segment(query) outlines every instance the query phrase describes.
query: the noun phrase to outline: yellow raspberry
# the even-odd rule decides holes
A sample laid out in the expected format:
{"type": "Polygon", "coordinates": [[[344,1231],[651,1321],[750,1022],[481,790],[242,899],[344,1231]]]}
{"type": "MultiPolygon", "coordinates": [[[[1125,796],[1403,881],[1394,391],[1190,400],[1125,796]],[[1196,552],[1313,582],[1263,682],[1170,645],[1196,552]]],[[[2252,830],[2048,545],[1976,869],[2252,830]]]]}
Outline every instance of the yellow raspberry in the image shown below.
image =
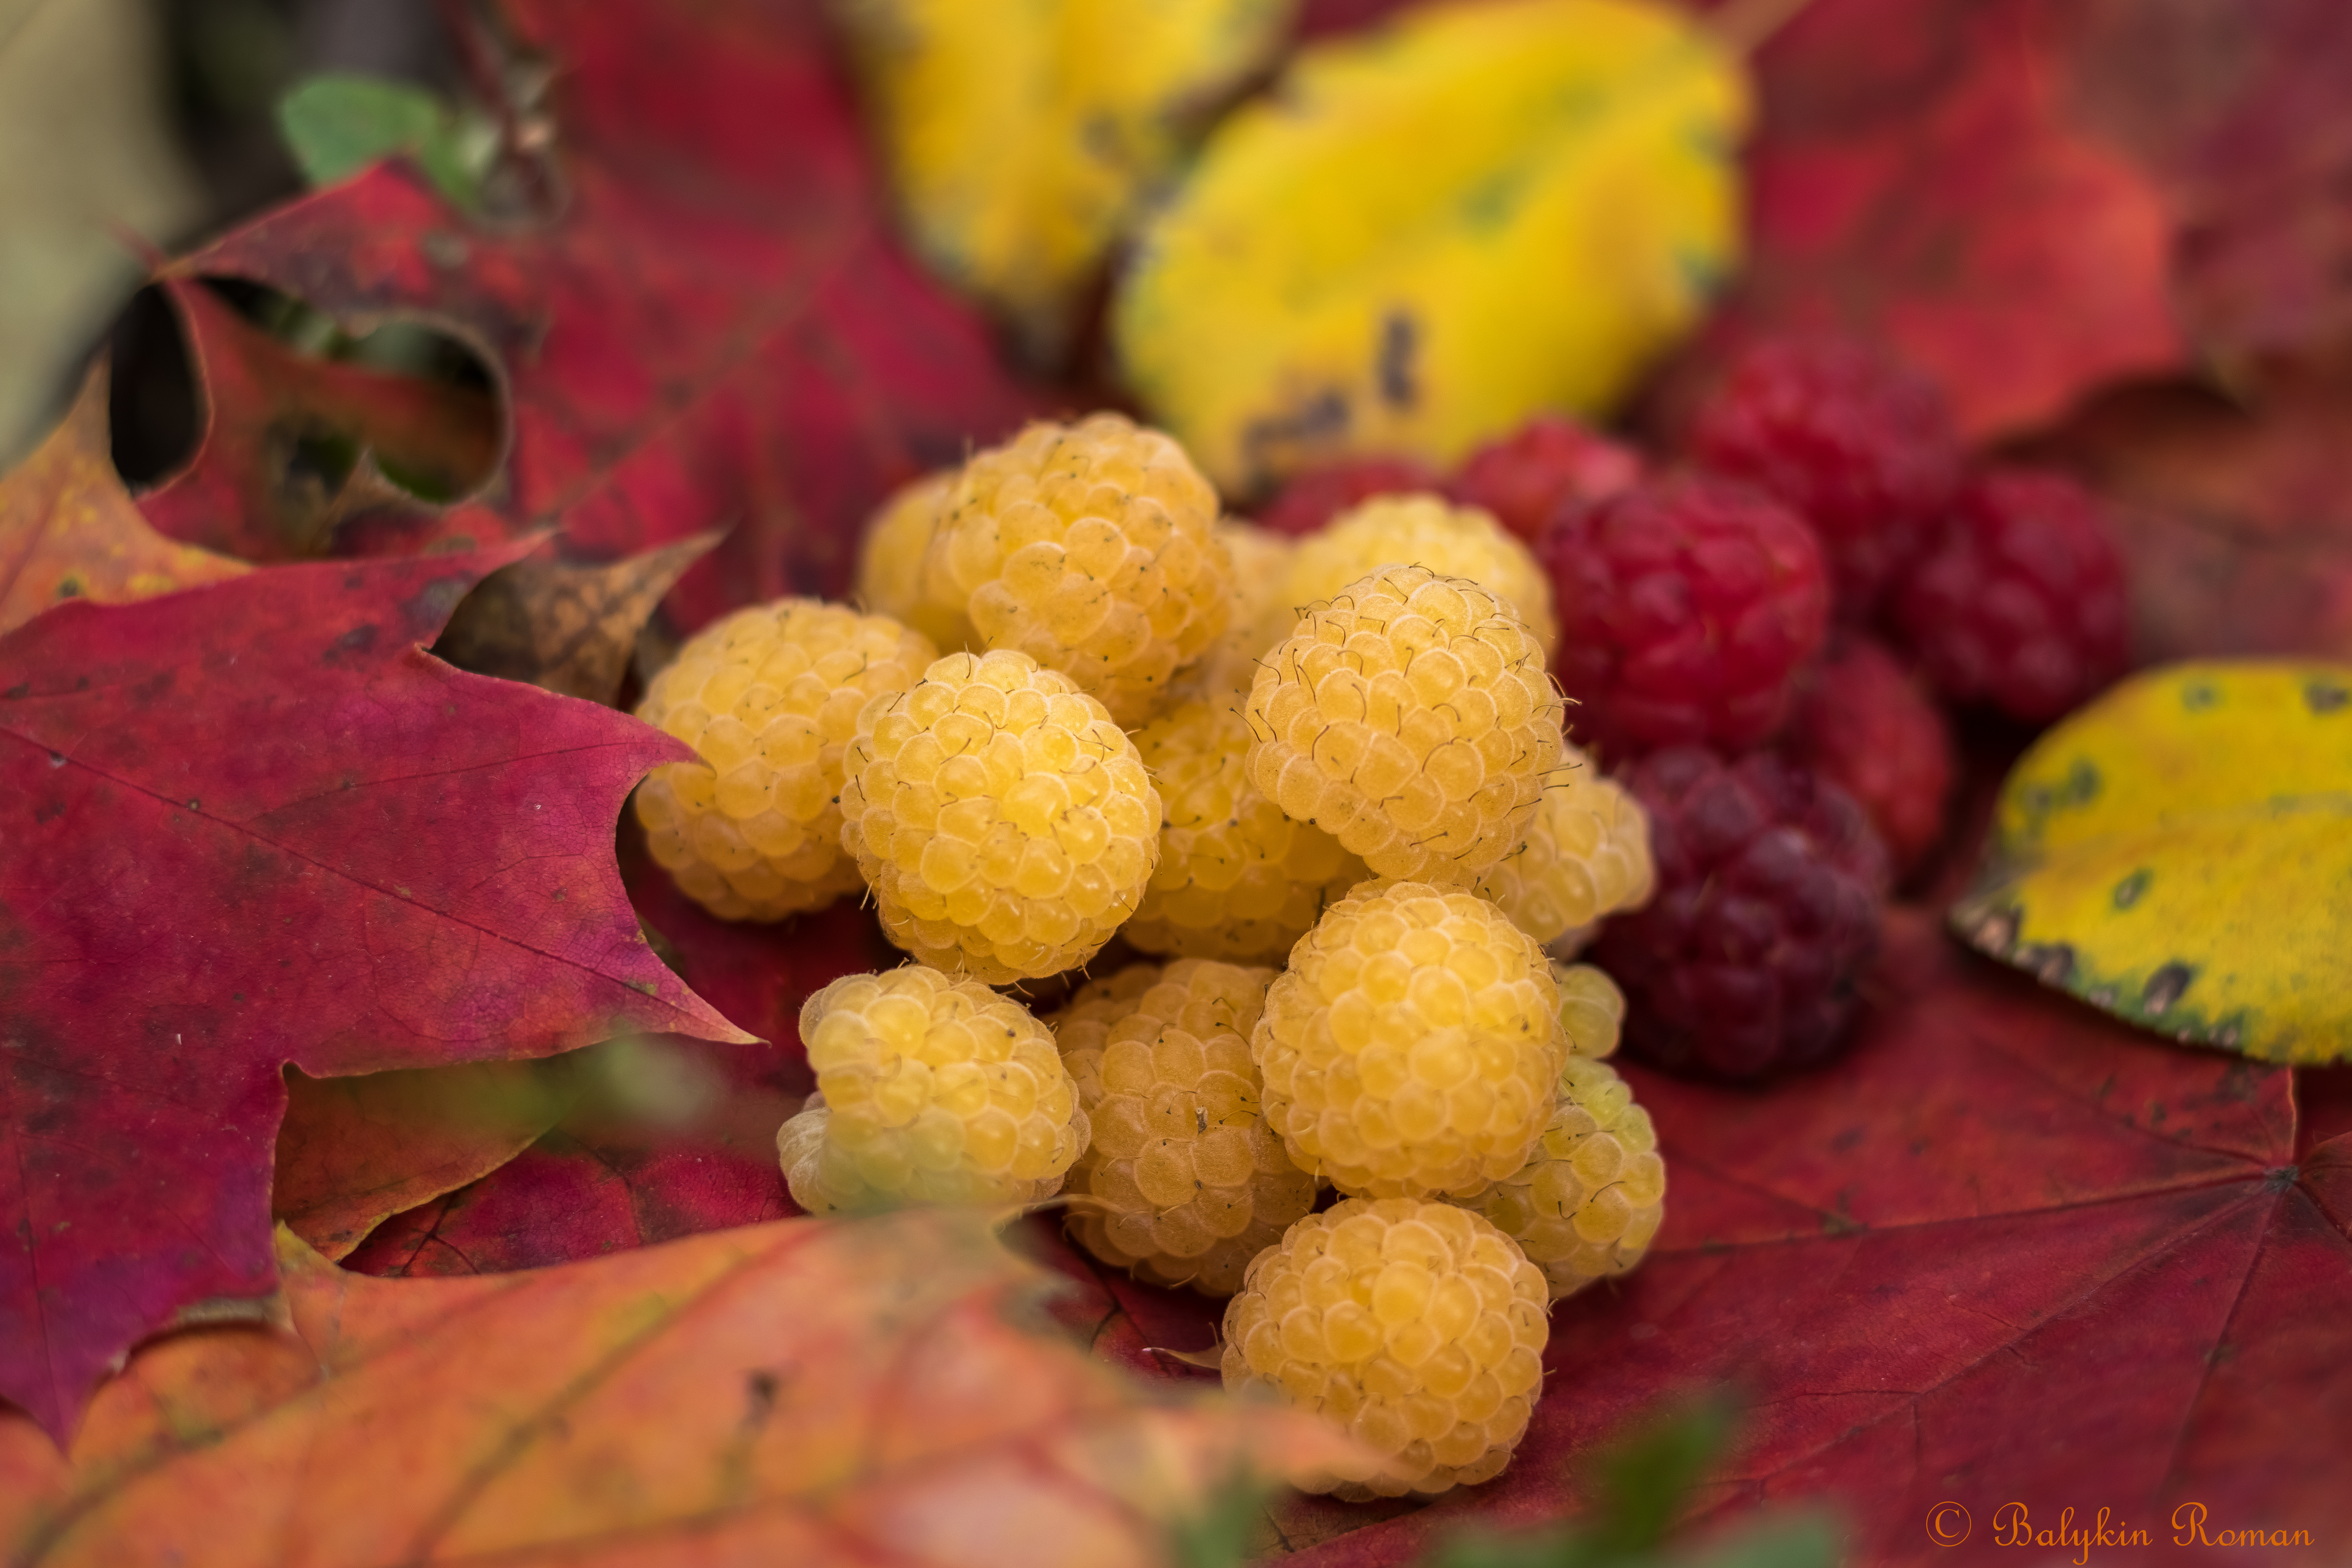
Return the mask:
{"type": "Polygon", "coordinates": [[[1559,1103],[1525,1166],[1465,1203],[1517,1243],[1548,1280],[1551,1300],[1558,1300],[1599,1279],[1623,1273],[1639,1262],[1662,1222],[1666,1177],[1649,1114],[1634,1102],[1631,1089],[1607,1062],[1571,1055],[1561,1077],[1559,1103]]]}
{"type": "Polygon", "coordinates": [[[1292,1163],[1261,1115],[1259,1079],[1249,1054],[1248,1037],[1261,1013],[1272,970],[1187,959],[1164,966],[1139,963],[1082,988],[1050,1023],[1093,1129],[1093,1141],[1072,1171],[1068,1191],[1090,1194],[1104,1206],[1072,1208],[1070,1229],[1094,1256],[1157,1283],[1230,1296],[1239,1287],[1244,1265],[1313,1206],[1318,1184],[1292,1163]]]}
{"type": "Polygon", "coordinates": [[[1233,593],[1232,565],[1212,526],[1218,511],[1215,493],[1173,439],[1112,414],[1096,414],[1075,426],[1033,423],[1010,443],[972,457],[957,478],[932,542],[927,584],[949,583],[986,647],[1018,649],[1074,679],[1123,725],[1139,724],[1153,710],[1176,671],[1207,653],[1227,627],[1233,593]]]}
{"type": "Polygon", "coordinates": [[[1560,997],[1560,1015],[1571,1054],[1562,1074],[1558,1108],[1523,1168],[1465,1202],[1517,1240],[1547,1277],[1555,1301],[1599,1278],[1623,1272],[1639,1261],[1662,1220],[1665,1173],[1648,1114],[1633,1102],[1631,1089],[1600,1059],[1614,1052],[1625,1007],[1622,993],[1604,972],[1593,966],[1552,964],[1560,997]]]}
{"type": "Polygon", "coordinates": [[[1508,1237],[1465,1209],[1440,1203],[1394,1198],[1345,1201],[1293,1225],[1279,1245],[1258,1255],[1225,1313],[1222,1373],[1228,1391],[1262,1390],[1335,1422],[1391,1464],[1387,1470],[1310,1479],[1303,1489],[1337,1492],[1344,1498],[1437,1492],[1489,1479],[1506,1468],[1543,1389],[1541,1358],[1549,1334],[1544,1277],[1508,1237]]]}
{"type": "Polygon", "coordinates": [[[1286,635],[1296,617],[1284,584],[1295,543],[1287,537],[1238,520],[1220,519],[1213,531],[1225,545],[1234,568],[1234,590],[1228,629],[1199,662],[1179,675],[1173,686],[1178,698],[1198,697],[1224,705],[1248,689],[1261,658],[1286,635]]]}
{"type": "Polygon", "coordinates": [[[657,767],[635,793],[635,812],[647,831],[650,852],[690,897],[723,919],[772,921],[822,906],[861,885],[857,868],[840,845],[843,758],[863,710],[877,699],[905,692],[937,655],[929,639],[891,619],[809,599],[789,598],[733,613],[698,633],[651,682],[636,715],[696,749],[702,760],[657,767]]]}
{"type": "Polygon", "coordinates": [[[1379,875],[1467,886],[1520,842],[1561,752],[1560,703],[1538,643],[1523,621],[1484,587],[1415,566],[1382,567],[1308,613],[1255,674],[1245,709],[1253,737],[1248,764],[1251,780],[1289,816],[1329,831],[1379,875]]]}
{"type": "Polygon", "coordinates": [[[1134,742],[1161,798],[1160,859],[1148,890],[1121,932],[1130,944],[1146,952],[1258,962],[1279,962],[1328,905],[1370,875],[1361,860],[1320,829],[1289,818],[1249,784],[1246,766],[1247,724],[1238,712],[1196,699],[1134,732],[1134,742]]]}
{"type": "Polygon", "coordinates": [[[1559,990],[1541,949],[1491,904],[1466,891],[1410,882],[1368,883],[1331,908],[1292,952],[1288,970],[1273,984],[1251,1045],[1265,1087],[1265,1115],[1296,1163],[1356,1196],[1471,1193],[1519,1169],[1551,1114],[1567,1046],[1560,1025],[1559,990]]]}
{"type": "Polygon", "coordinates": [[[1566,1042],[1571,1056],[1598,1059],[1611,1057],[1618,1047],[1626,1004],[1623,994],[1612,977],[1596,966],[1552,962],[1550,968],[1559,996],[1559,1016],[1566,1042]]]}
{"type": "Polygon", "coordinates": [[[996,984],[1055,973],[1089,959],[1134,910],[1156,865],[1160,804],[1133,744],[1096,700],[1023,653],[1001,650],[941,658],[906,693],[866,710],[844,763],[842,838],[875,893],[883,927],[893,942],[926,963],[996,984]]]}
{"type": "Polygon", "coordinates": [[[811,1214],[861,1211],[908,1203],[997,1205],[1033,1202],[1054,1194],[1088,1138],[1088,1121],[1049,1030],[1021,1005],[978,984],[911,963],[884,973],[845,976],[814,994],[803,1006],[799,1027],[818,1090],[778,1134],[779,1152],[793,1200],[811,1214]]]}
{"type": "Polygon", "coordinates": [[[957,475],[950,469],[914,481],[897,490],[869,521],[861,546],[855,589],[856,600],[869,612],[887,615],[925,634],[941,652],[957,651],[976,645],[978,638],[965,615],[961,598],[928,571],[931,541],[957,475]]]}
{"type": "Polygon", "coordinates": [[[1563,768],[1546,787],[1517,848],[1496,863],[1475,884],[1475,890],[1496,903],[1524,931],[1545,944],[1584,933],[1604,916],[1646,903],[1654,878],[1646,816],[1636,797],[1614,782],[1602,777],[1573,746],[1563,746],[1563,768]]]}
{"type": "Polygon", "coordinates": [[[1548,656],[1557,647],[1558,627],[1550,578],[1531,551],[1481,508],[1457,507],[1433,493],[1375,496],[1338,515],[1326,529],[1297,541],[1271,611],[1261,611],[1260,648],[1275,647],[1290,634],[1300,607],[1328,599],[1384,564],[1419,564],[1439,574],[1475,583],[1503,599],[1530,628],[1548,656]]]}

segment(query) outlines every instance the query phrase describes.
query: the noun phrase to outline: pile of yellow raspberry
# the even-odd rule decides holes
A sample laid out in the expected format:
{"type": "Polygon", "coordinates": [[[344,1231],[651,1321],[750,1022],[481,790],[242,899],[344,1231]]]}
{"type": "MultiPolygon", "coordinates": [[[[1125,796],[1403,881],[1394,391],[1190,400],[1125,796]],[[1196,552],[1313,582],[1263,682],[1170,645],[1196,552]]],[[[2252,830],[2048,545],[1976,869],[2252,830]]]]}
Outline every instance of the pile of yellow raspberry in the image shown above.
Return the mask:
{"type": "Polygon", "coordinates": [[[1601,921],[1647,900],[1654,874],[1641,806],[1569,743],[1546,656],[1554,623],[1545,574],[1488,516],[1429,497],[1382,498],[1297,542],[1218,517],[1216,497],[1170,438],[1110,415],[1038,426],[895,494],[875,517],[856,568],[858,610],[794,598],[738,613],[699,633],[650,684],[640,713],[696,749],[698,760],[656,770],[635,799],[655,858],[722,918],[776,920],[859,892],[911,963],[834,982],[807,1002],[799,1026],[818,1089],[777,1136],[794,1202],[820,1215],[911,1203],[1027,1205],[1061,1194],[1066,1225],[1094,1258],[1155,1283],[1224,1296],[1223,1378],[1322,1414],[1360,1440],[1364,1463],[1321,1484],[1347,1497],[1437,1492],[1498,1474],[1521,1439],[1542,1390],[1549,1301],[1637,1265],[1661,1226],[1667,1174],[1649,1117],[1611,1065],[1625,1000],[1601,969],[1564,963],[1601,921]],[[1081,982],[1047,1023],[997,989],[1079,971],[1117,936],[1152,960],[1081,982]]]}
{"type": "Polygon", "coordinates": [[[812,600],[790,598],[731,614],[693,637],[649,685],[636,715],[697,750],[702,760],[656,768],[635,795],[635,813],[647,832],[649,850],[693,899],[724,919],[774,920],[823,905],[861,886],[857,868],[842,843],[843,756],[868,705],[908,689],[937,655],[929,640],[890,619],[812,600]]]}
{"type": "Polygon", "coordinates": [[[779,1151],[793,1200],[810,1213],[857,1212],[912,1202],[955,1204],[1031,1203],[1054,1194],[1088,1141],[1087,1118],[1049,1031],[1021,1005],[978,984],[911,963],[887,973],[846,976],[820,990],[804,1004],[798,1028],[818,1086],[808,1105],[779,1131],[779,1151]]]}
{"type": "Polygon", "coordinates": [[[1328,600],[1381,567],[1393,564],[1419,565],[1443,576],[1470,581],[1496,595],[1528,625],[1548,658],[1557,646],[1558,626],[1549,577],[1530,549],[1481,508],[1455,506],[1431,493],[1377,496],[1339,514],[1325,529],[1298,542],[1287,555],[1274,603],[1260,614],[1255,633],[1260,651],[1276,647],[1290,634],[1302,607],[1328,600]]]}
{"type": "Polygon", "coordinates": [[[1244,710],[1254,736],[1248,764],[1252,781],[1288,816],[1323,827],[1381,875],[1467,885],[1518,845],[1562,751],[1561,701],[1549,674],[1541,644],[1506,602],[1477,584],[1413,566],[1382,567],[1309,611],[1257,670],[1244,710]]]}
{"type": "Polygon", "coordinates": [[[1071,1229],[1095,1256],[1160,1284],[1192,1284],[1213,1294],[1230,1295],[1238,1288],[1246,1264],[1311,1208],[1318,1184],[1291,1161],[1262,1115],[1260,1079],[1249,1049],[1273,971],[1183,959],[1164,967],[1140,963],[1083,987],[1050,1023],[1093,1129],[1093,1142],[1072,1173],[1069,1190],[1095,1200],[1072,1205],[1071,1229]]]}
{"type": "Polygon", "coordinates": [[[1386,1463],[1308,1484],[1347,1497],[1434,1493],[1498,1475],[1525,1433],[1543,1380],[1541,1359],[1549,1336],[1544,1279],[1511,1239],[1465,1209],[1424,1199],[1350,1199],[1295,1224],[1279,1245],[1258,1255],[1227,1311],[1222,1372],[1228,1389],[1271,1391],[1288,1403],[1326,1415],[1386,1463]]]}
{"type": "Polygon", "coordinates": [[[1194,699],[1134,732],[1137,748],[1160,795],[1160,860],[1146,893],[1122,932],[1130,944],[1146,952],[1264,963],[1278,962],[1329,906],[1370,874],[1362,860],[1321,829],[1289,817],[1250,783],[1246,764],[1249,727],[1236,709],[1194,699]]]}

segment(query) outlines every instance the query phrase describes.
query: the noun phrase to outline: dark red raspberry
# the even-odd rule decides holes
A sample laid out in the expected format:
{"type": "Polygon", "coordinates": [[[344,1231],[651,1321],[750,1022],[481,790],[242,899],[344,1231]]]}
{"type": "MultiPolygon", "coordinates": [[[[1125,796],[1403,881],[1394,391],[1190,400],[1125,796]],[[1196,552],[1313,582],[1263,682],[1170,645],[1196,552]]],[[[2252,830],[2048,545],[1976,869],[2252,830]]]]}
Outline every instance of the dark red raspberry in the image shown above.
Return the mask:
{"type": "Polygon", "coordinates": [[[1906,874],[1942,836],[1954,775],[1954,745],[1948,720],[1923,686],[1882,644],[1856,633],[1838,637],[1801,692],[1782,747],[1790,756],[1841,787],[1864,807],[1886,848],[1897,875],[1906,874]]]}
{"type": "Polygon", "coordinates": [[[1510,532],[1533,544],[1563,505],[1600,501],[1624,491],[1643,478],[1643,459],[1636,451],[1560,416],[1538,413],[1510,436],[1479,448],[1457,470],[1448,488],[1454,500],[1489,510],[1510,532]]]}
{"type": "Polygon", "coordinates": [[[1907,574],[1893,601],[1895,627],[1944,693],[1958,702],[1988,701],[2021,721],[2045,721],[2066,712],[2118,677],[2128,665],[2127,601],[2122,561],[2095,498],[2063,475],[2024,468],[1995,467],[1979,474],[1965,488],[1933,552],[1907,574]]]}
{"type": "Polygon", "coordinates": [[[1556,671],[1566,694],[1580,704],[1568,715],[1574,735],[1613,761],[1663,745],[1708,742],[1734,752],[1767,742],[1786,720],[1793,686],[1825,636],[1828,593],[1820,549],[1807,526],[1783,506],[1743,486],[1699,476],[1675,476],[1638,485],[1609,500],[1562,514],[1538,550],[1553,580],[1561,629],[1556,671]]]}
{"type": "Polygon", "coordinates": [[[1854,1006],[1856,989],[1876,948],[1887,878],[1885,853],[1860,806],[1834,784],[1772,752],[1757,752],[1730,764],[1703,748],[1683,747],[1654,753],[1622,777],[1649,813],[1657,890],[1645,909],[1608,921],[1591,956],[1629,994],[1624,1038],[1633,1054],[1662,1066],[1744,1079],[1820,1060],[1838,1046],[1854,1006]]]}
{"type": "Polygon", "coordinates": [[[1255,521],[1263,527],[1288,535],[1301,536],[1318,531],[1341,512],[1378,495],[1441,490],[1441,482],[1434,471],[1414,459],[1400,458],[1362,458],[1307,468],[1289,479],[1267,504],[1257,512],[1255,521]]]}
{"type": "Polygon", "coordinates": [[[1859,623],[1869,616],[1895,574],[1925,550],[1959,481],[1963,452],[1939,389],[1867,348],[1835,337],[1768,340],[1741,353],[1718,388],[1698,412],[1690,439],[1693,456],[1704,468],[1757,485],[1801,513],[1816,529],[1830,563],[1840,618],[1859,623]]]}

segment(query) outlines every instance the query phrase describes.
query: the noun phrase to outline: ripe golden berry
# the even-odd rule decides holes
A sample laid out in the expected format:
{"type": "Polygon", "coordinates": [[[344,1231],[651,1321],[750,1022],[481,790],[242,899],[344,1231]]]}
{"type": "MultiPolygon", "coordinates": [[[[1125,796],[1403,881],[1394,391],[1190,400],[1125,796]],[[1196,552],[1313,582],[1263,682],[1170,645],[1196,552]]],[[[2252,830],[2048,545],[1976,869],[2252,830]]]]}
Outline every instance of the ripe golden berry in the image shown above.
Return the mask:
{"type": "Polygon", "coordinates": [[[1476,507],[1456,507],[1436,494],[1415,493],[1376,496],[1342,512],[1327,527],[1298,541],[1288,560],[1270,619],[1261,620],[1260,643],[1269,648],[1288,637],[1300,607],[1327,600],[1385,564],[1418,564],[1444,576],[1468,580],[1498,595],[1527,623],[1548,656],[1557,645],[1558,626],[1549,577],[1527,544],[1503,529],[1491,514],[1476,507]]]}
{"type": "Polygon", "coordinates": [[[1491,904],[1466,891],[1409,882],[1368,883],[1331,908],[1293,951],[1288,970],[1274,983],[1251,1046],[1265,1088],[1265,1116],[1296,1162],[1356,1196],[1471,1193],[1517,1170],[1551,1114],[1567,1047],[1560,1025],[1559,990],[1541,949],[1491,904]]]}
{"type": "Polygon", "coordinates": [[[843,756],[865,709],[877,699],[905,692],[937,656],[929,641],[895,620],[813,600],[789,598],[728,615],[692,637],[650,684],[636,715],[698,750],[702,761],[656,767],[635,794],[635,812],[647,831],[650,852],[688,895],[723,919],[772,921],[824,905],[860,886],[857,869],[840,842],[843,756]]]}
{"type": "Polygon", "coordinates": [[[1194,699],[1134,732],[1133,740],[1160,796],[1160,859],[1148,890],[1121,934],[1140,951],[1278,963],[1328,905],[1370,875],[1361,860],[1320,829],[1290,818],[1250,784],[1246,770],[1247,723],[1233,708],[1194,699]]]}
{"type": "Polygon", "coordinates": [[[1613,781],[1602,777],[1573,746],[1564,748],[1561,768],[1547,784],[1517,848],[1489,868],[1474,889],[1496,903],[1524,931],[1543,944],[1577,937],[1606,915],[1646,903],[1655,877],[1649,847],[1647,817],[1637,799],[1613,781]]]}
{"type": "Polygon", "coordinates": [[[1215,536],[1225,544],[1234,570],[1234,588],[1228,628],[1200,660],[1177,676],[1172,693],[1177,699],[1202,698],[1222,706],[1236,706],[1254,679],[1258,660],[1289,628],[1291,601],[1286,597],[1285,581],[1295,542],[1283,534],[1234,519],[1221,517],[1214,528],[1215,536]],[[1274,616],[1277,608],[1284,613],[1278,625],[1274,616]]]}
{"type": "Polygon", "coordinates": [[[1381,1472],[1335,1475],[1304,1487],[1349,1497],[1433,1493],[1489,1479],[1507,1466],[1542,1391],[1541,1358],[1549,1331],[1544,1278],[1511,1240],[1467,1210],[1440,1203],[1400,1198],[1347,1201],[1295,1223],[1278,1246],[1258,1255],[1225,1314],[1222,1373],[1227,1390],[1261,1389],[1334,1421],[1391,1464],[1381,1472]]]}
{"type": "Polygon", "coordinates": [[[1311,609],[1255,674],[1244,710],[1254,736],[1247,763],[1252,782],[1289,816],[1328,830],[1380,875],[1467,886],[1520,842],[1561,752],[1560,703],[1534,635],[1497,596],[1475,584],[1415,566],[1387,566],[1311,609]]]}
{"type": "Polygon", "coordinates": [[[925,634],[941,653],[961,650],[975,645],[978,639],[964,612],[962,597],[930,573],[930,544],[957,476],[951,469],[913,480],[893,494],[869,521],[861,544],[854,596],[869,612],[887,615],[925,634]]]}
{"type": "Polygon", "coordinates": [[[1562,1073],[1559,1103],[1525,1166],[1465,1203],[1513,1239],[1542,1271],[1555,1301],[1601,1278],[1623,1273],[1638,1263],[1662,1222],[1666,1176],[1650,1118],[1610,1064],[1579,1055],[1570,1057],[1562,1073]]]}
{"type": "Polygon", "coordinates": [[[1559,1018],[1570,1055],[1600,1060],[1612,1055],[1618,1046],[1627,1002],[1612,978],[1595,965],[1552,963],[1550,967],[1559,997],[1559,1018]]]}
{"type": "Polygon", "coordinates": [[[1095,700],[1022,652],[1000,650],[940,658],[906,693],[866,710],[844,763],[842,840],[875,892],[882,924],[893,942],[926,963],[996,984],[1049,975],[1087,961],[1133,911],[1157,861],[1160,804],[1134,746],[1095,700]]]}
{"type": "Polygon", "coordinates": [[[969,459],[944,500],[926,574],[927,585],[950,584],[986,647],[1017,649],[1071,677],[1124,725],[1140,724],[1155,709],[1176,671],[1205,655],[1228,626],[1234,587],[1231,560],[1212,529],[1218,511],[1215,493],[1173,439],[1113,414],[1097,414],[1073,426],[1036,422],[1010,442],[969,459]]]}
{"type": "Polygon", "coordinates": [[[1260,1083],[1247,1047],[1273,971],[1184,959],[1168,965],[1134,964],[1111,978],[1087,984],[1050,1023],[1093,1129],[1092,1142],[1071,1172],[1068,1191],[1092,1194],[1100,1206],[1073,1205],[1069,1228],[1094,1256],[1155,1282],[1229,1296],[1239,1287],[1245,1264],[1312,1207],[1318,1184],[1292,1163],[1260,1113],[1260,1083]]]}
{"type": "Polygon", "coordinates": [[[1087,1120],[1048,1030],[1022,1005],[976,983],[911,963],[885,973],[845,976],[813,995],[802,1009],[799,1027],[819,1089],[778,1134],[779,1152],[793,1200],[811,1214],[853,1212],[908,1203],[1002,1204],[1032,1202],[1055,1193],[1088,1136],[1087,1120]]]}

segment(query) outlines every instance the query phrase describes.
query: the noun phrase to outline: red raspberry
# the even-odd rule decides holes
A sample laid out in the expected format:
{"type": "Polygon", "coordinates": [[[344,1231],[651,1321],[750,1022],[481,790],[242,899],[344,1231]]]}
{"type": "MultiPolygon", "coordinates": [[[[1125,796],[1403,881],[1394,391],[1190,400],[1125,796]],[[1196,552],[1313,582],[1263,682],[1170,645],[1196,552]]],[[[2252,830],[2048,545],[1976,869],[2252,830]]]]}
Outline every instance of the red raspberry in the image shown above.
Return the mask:
{"type": "Polygon", "coordinates": [[[1561,631],[1556,673],[1567,695],[1584,705],[1569,714],[1578,738],[1616,759],[1664,745],[1708,742],[1734,751],[1763,743],[1784,723],[1796,679],[1822,646],[1826,627],[1828,593],[1820,548],[1804,522],[1780,504],[1742,486],[1701,476],[1677,476],[1636,486],[1612,500],[1563,514],[1539,547],[1554,582],[1561,631]]]}
{"type": "Polygon", "coordinates": [[[1531,544],[1538,541],[1546,526],[1565,504],[1602,501],[1633,486],[1643,476],[1643,459],[1636,451],[1560,416],[1538,413],[1510,436],[1479,448],[1456,471],[1448,491],[1457,501],[1486,510],[1507,530],[1531,544]]]}
{"type": "Polygon", "coordinates": [[[1942,835],[1954,774],[1954,745],[1947,717],[1917,681],[1883,645],[1857,634],[1839,637],[1800,695],[1783,746],[1788,754],[1842,788],[1863,806],[1885,846],[1898,875],[1908,871],[1942,835]]]}
{"type": "Polygon", "coordinates": [[[2128,665],[2127,609],[2123,563],[2096,500],[2078,485],[2053,472],[1996,467],[1979,474],[1964,489],[1935,549],[1899,585],[1894,605],[1896,626],[1944,693],[1958,701],[1989,701],[2015,718],[2039,723],[2064,713],[2116,679],[2128,665]]]}
{"type": "Polygon", "coordinates": [[[1753,483],[1796,510],[1816,528],[1830,563],[1841,617],[1865,620],[1895,574],[1925,550],[1958,483],[1963,454],[1949,414],[1937,386],[1859,344],[1834,338],[1767,340],[1744,353],[1697,415],[1691,439],[1693,456],[1706,468],[1753,483]]]}
{"type": "Polygon", "coordinates": [[[1624,1037],[1633,1053],[1664,1067],[1693,1068],[1727,1078],[1750,1078],[1822,1059],[1837,1045],[1854,1005],[1856,985],[1875,949],[1887,879],[1885,852],[1861,808],[1836,785],[1776,754],[1759,752],[1730,764],[1701,747],[1657,752],[1622,777],[1650,814],[1659,889],[1645,910],[1610,920],[1591,957],[1622,984],[1631,1000],[1624,1037]]]}
{"type": "Polygon", "coordinates": [[[1379,495],[1437,491],[1442,488],[1434,472],[1415,459],[1401,458],[1363,458],[1343,460],[1306,469],[1291,478],[1255,518],[1260,526],[1286,535],[1302,536],[1317,532],[1339,513],[1379,495]]]}

